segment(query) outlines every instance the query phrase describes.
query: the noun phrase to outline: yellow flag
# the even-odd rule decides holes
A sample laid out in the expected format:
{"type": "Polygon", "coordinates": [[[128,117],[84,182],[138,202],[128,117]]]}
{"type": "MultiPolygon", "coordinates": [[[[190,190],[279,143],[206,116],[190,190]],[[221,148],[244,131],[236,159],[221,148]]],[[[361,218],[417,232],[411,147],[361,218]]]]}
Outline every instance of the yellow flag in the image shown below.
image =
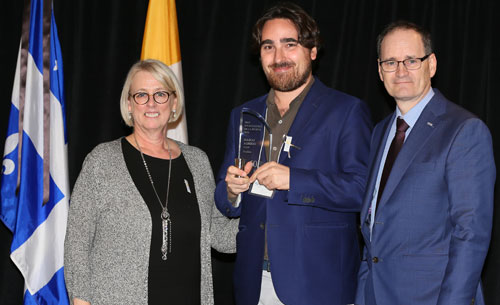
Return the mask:
{"type": "MultiPolygon", "coordinates": [[[[175,0],[150,0],[149,3],[142,46],[141,59],[156,59],[162,61],[172,69],[182,86],[182,72],[180,48],[175,0]]],[[[188,142],[186,118],[185,108],[181,116],[168,131],[167,136],[187,144],[188,142]]]]}

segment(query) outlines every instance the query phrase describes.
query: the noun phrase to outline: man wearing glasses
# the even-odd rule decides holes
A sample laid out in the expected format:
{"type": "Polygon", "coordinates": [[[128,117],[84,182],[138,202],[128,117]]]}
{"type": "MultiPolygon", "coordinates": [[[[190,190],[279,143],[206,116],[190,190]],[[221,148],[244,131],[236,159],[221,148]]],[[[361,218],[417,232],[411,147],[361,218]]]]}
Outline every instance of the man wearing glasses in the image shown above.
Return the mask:
{"type": "Polygon", "coordinates": [[[379,75],[387,91],[396,100],[396,111],[378,124],[372,133],[369,179],[361,213],[361,230],[365,242],[364,257],[359,274],[356,304],[368,305],[407,304],[451,304],[456,305],[483,304],[479,281],[491,234],[495,169],[490,132],[483,122],[467,111],[446,99],[438,90],[431,87],[431,78],[436,74],[437,60],[432,48],[430,34],[416,24],[400,21],[388,25],[379,36],[377,43],[379,75]]]}

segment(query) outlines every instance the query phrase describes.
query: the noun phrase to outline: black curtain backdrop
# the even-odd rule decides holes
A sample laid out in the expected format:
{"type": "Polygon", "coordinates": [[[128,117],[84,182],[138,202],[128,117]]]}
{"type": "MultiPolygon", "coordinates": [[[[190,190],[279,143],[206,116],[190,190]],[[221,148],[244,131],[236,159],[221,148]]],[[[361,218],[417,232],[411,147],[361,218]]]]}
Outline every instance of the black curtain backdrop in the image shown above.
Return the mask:
{"type": "MultiPolygon", "coordinates": [[[[386,93],[377,73],[375,41],[378,33],[385,24],[398,19],[406,19],[423,25],[431,30],[438,63],[437,73],[432,84],[451,100],[473,112],[486,122],[493,134],[495,154],[498,163],[500,150],[500,107],[495,93],[500,85],[498,31],[500,27],[500,5],[495,0],[415,0],[306,0],[296,1],[318,21],[324,43],[315,71],[323,83],[362,99],[370,106],[374,124],[394,110],[395,104],[386,93]]],[[[139,59],[148,1],[92,0],[53,0],[64,60],[70,183],[74,184],[85,156],[96,144],[126,135],[131,132],[121,121],[119,109],[119,98],[123,81],[130,66],[139,59]]],[[[267,92],[269,88],[259,65],[258,57],[250,51],[250,32],[255,21],[273,1],[187,0],[177,0],[177,8],[185,89],[189,142],[207,152],[216,174],[223,159],[227,123],[230,110],[243,102],[267,92]]],[[[12,86],[21,30],[23,0],[3,1],[0,13],[0,55],[3,60],[0,87],[0,151],[3,147],[11,99],[12,86]]],[[[12,236],[5,226],[0,225],[0,304],[21,304],[23,285],[21,276],[8,257],[12,236]]],[[[483,275],[487,305],[500,304],[500,236],[498,195],[496,195],[493,238],[483,275]]],[[[216,304],[232,304],[231,288],[232,256],[214,252],[214,268],[216,304]]]]}

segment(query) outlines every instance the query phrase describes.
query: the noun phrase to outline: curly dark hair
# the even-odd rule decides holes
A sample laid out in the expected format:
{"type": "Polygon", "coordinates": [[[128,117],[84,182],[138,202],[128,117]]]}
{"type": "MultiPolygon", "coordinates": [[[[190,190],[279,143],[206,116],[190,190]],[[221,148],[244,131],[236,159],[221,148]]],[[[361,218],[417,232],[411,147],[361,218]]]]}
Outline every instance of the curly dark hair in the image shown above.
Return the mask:
{"type": "Polygon", "coordinates": [[[275,19],[289,19],[295,26],[298,33],[298,42],[306,48],[311,49],[315,47],[319,50],[321,42],[320,41],[320,32],[315,20],[298,5],[290,2],[281,2],[267,10],[261,18],[257,20],[257,21],[253,28],[252,34],[254,50],[258,53],[260,51],[262,35],[262,29],[267,21],[275,19]]]}

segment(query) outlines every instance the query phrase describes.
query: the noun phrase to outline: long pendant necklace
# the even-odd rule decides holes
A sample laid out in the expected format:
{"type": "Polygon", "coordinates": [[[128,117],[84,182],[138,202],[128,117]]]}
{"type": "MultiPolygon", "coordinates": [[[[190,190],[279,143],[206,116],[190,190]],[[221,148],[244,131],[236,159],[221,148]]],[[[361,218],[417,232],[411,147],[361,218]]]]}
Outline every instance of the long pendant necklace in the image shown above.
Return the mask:
{"type": "Polygon", "coordinates": [[[168,140],[166,141],[170,160],[169,159],[169,164],[167,186],[167,192],[166,194],[165,207],[162,203],[154,185],[149,169],[146,162],[142,151],[134,133],[134,139],[139,150],[141,155],[142,160],[151,184],[158,201],[162,209],[161,215],[162,223],[162,242],[161,251],[163,260],[167,260],[167,254],[171,253],[172,243],[172,236],[171,238],[172,230],[172,226],[169,212],[168,211],[168,201],[170,184],[171,170],[172,157],[171,152],[169,145],[168,140]]]}

